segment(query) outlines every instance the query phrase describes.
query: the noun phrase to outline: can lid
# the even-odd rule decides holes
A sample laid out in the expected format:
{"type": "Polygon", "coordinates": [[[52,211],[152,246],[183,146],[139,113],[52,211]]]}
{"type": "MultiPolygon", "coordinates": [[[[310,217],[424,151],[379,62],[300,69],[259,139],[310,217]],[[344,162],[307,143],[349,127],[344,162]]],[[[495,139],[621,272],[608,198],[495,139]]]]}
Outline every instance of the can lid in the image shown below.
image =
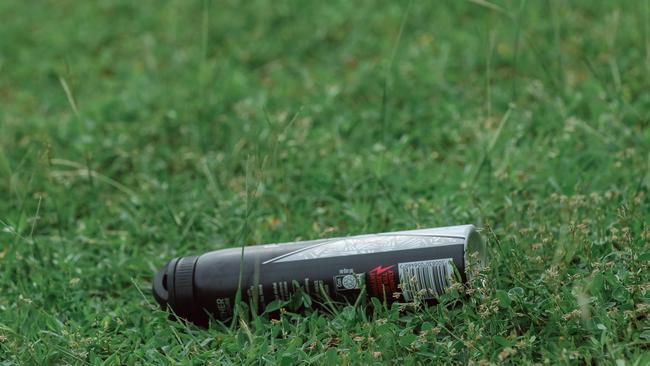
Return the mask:
{"type": "Polygon", "coordinates": [[[484,240],[473,225],[468,225],[468,230],[465,235],[464,250],[465,272],[470,279],[471,277],[473,270],[467,267],[475,266],[479,270],[485,267],[487,260],[487,249],[484,240]]]}
{"type": "Polygon", "coordinates": [[[191,318],[194,301],[194,271],[198,256],[191,256],[172,259],[156,273],[152,286],[152,291],[157,302],[164,308],[170,308],[180,317],[191,318]]]}
{"type": "Polygon", "coordinates": [[[179,258],[174,258],[166,263],[156,274],[152,284],[152,291],[155,299],[161,306],[164,310],[166,308],[170,299],[170,293],[173,286],[175,265],[179,258]]]}

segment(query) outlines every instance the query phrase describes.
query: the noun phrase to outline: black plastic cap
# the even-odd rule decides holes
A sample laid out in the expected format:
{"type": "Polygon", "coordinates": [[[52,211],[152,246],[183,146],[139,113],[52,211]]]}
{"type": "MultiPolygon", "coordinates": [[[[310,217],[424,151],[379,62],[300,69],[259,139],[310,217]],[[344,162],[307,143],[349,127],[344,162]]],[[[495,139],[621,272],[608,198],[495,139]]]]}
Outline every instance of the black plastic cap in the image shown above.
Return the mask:
{"type": "Polygon", "coordinates": [[[198,256],[191,256],[172,259],[164,266],[159,270],[154,279],[152,286],[152,290],[155,298],[162,308],[171,308],[176,315],[191,320],[194,310],[194,271],[198,256]]]}

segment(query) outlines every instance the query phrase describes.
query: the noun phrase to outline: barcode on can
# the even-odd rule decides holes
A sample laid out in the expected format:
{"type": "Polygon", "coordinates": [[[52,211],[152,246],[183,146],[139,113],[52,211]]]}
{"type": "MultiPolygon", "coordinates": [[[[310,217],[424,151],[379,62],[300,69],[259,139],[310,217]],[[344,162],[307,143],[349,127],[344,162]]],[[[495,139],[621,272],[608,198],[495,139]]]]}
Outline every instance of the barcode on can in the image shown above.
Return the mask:
{"type": "Polygon", "coordinates": [[[453,273],[452,258],[445,258],[443,259],[431,260],[401,263],[398,264],[398,270],[400,283],[405,301],[409,302],[416,298],[427,300],[432,299],[443,293],[449,285],[453,273]]]}

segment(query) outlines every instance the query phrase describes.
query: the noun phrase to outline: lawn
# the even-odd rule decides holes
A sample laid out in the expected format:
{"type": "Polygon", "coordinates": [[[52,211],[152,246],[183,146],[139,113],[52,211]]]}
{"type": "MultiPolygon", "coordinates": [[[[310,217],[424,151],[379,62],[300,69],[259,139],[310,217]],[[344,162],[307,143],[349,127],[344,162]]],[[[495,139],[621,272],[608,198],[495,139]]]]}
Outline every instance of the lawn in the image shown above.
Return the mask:
{"type": "Polygon", "coordinates": [[[650,359],[650,3],[646,1],[264,1],[32,1],[0,0],[0,359],[1,364],[372,364],[584,364],[649,365],[650,359]],[[232,326],[213,324],[208,330],[169,319],[156,305],[150,290],[154,272],[170,258],[228,247],[468,223],[480,226],[489,250],[489,265],[470,283],[447,292],[437,304],[400,313],[400,305],[341,306],[333,312],[284,313],[278,320],[244,314],[232,326]]]}

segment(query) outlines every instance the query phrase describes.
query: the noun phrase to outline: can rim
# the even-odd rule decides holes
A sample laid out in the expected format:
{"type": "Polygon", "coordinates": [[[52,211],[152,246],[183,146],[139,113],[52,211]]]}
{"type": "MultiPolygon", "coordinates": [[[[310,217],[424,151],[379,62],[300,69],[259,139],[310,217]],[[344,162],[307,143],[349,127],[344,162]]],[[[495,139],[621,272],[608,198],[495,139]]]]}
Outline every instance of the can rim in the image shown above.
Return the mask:
{"type": "Polygon", "coordinates": [[[470,263],[476,263],[478,266],[478,270],[485,268],[487,260],[487,250],[485,242],[475,226],[473,225],[468,225],[464,243],[464,253],[463,253],[465,265],[465,271],[468,279],[472,278],[472,272],[470,263]],[[476,260],[470,258],[473,253],[477,253],[476,260]]]}

